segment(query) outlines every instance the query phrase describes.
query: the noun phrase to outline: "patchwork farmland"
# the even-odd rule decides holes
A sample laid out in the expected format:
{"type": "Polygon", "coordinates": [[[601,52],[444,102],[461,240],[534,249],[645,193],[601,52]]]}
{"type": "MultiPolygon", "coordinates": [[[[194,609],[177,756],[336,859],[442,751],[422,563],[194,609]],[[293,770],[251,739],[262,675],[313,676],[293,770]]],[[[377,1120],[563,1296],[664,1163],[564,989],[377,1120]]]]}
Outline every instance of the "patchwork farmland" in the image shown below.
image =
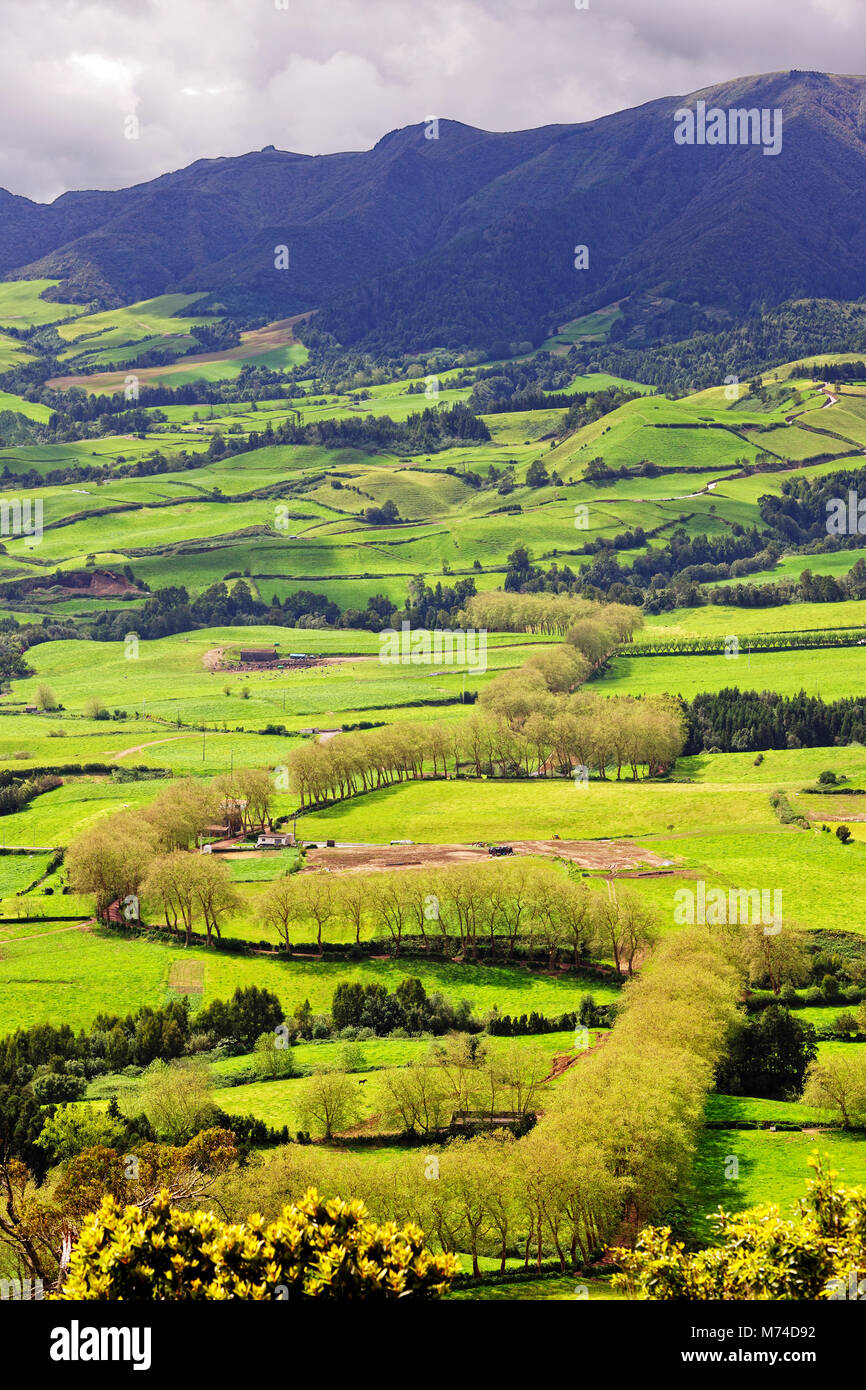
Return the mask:
{"type": "Polygon", "coordinates": [[[106,1197],[146,1212],[164,1187],[179,1210],[242,1223],[255,1211],[273,1223],[308,1190],[364,1201],[372,1220],[421,1226],[430,1287],[453,1301],[664,1298],[650,1280],[661,1247],[684,1280],[715,1258],[730,1280],[719,1204],[754,1237],[753,1207],[771,1201],[794,1241],[807,1182],[866,1183],[866,572],[859,529],[828,530],[827,514],[866,482],[866,369],[858,353],[783,355],[746,381],[679,389],[652,359],[612,360],[625,315],[616,302],[495,350],[350,351],[317,326],[317,313],[234,315],[203,288],[115,304],[66,298],[66,282],[46,277],[0,283],[0,1128],[0,1169],[27,1188],[0,1201],[0,1278],[38,1277],[60,1292],[90,1278],[85,1258],[63,1256],[106,1197]]]}

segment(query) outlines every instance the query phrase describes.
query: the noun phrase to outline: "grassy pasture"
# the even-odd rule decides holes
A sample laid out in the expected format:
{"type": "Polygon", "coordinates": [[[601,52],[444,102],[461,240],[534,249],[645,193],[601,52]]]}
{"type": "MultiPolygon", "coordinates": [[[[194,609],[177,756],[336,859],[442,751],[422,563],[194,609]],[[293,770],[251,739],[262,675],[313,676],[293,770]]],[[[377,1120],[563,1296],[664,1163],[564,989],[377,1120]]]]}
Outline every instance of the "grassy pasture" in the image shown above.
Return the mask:
{"type": "MultiPolygon", "coordinates": [[[[343,723],[342,713],[441,698],[462,699],[464,673],[458,668],[380,664],[378,634],[330,630],[261,627],[211,629],[140,643],[136,660],[127,659],[125,644],[70,641],[40,644],[29,653],[36,675],[15,683],[16,697],[25,702],[35,698],[39,685],[49,679],[55,695],[69,711],[81,711],[92,696],[98,695],[108,707],[151,715],[164,722],[176,719],[219,727],[257,729],[275,723],[298,728],[310,717],[323,728],[343,723]],[[229,652],[254,641],[256,646],[279,644],[280,653],[336,654],[355,651],[358,659],[306,669],[241,673],[211,669],[204,664],[206,654],[222,649],[229,652]]],[[[478,689],[499,669],[522,664],[534,643],[517,635],[490,635],[486,673],[465,672],[465,689],[478,689]]],[[[147,741],[145,732],[131,743],[147,741]]],[[[152,738],[168,736],[160,729],[152,738]]]]}
{"type": "MultiPolygon", "coordinates": [[[[648,846],[671,860],[692,879],[699,878],[731,888],[762,888],[782,890],[782,917],[785,924],[798,929],[845,929],[862,935],[866,928],[862,906],[864,875],[866,871],[866,844],[841,845],[835,836],[815,831],[792,830],[778,826],[776,831],[765,834],[747,832],[740,817],[720,811],[718,825],[730,825],[731,830],[648,840],[648,846]]],[[[674,884],[671,880],[670,901],[672,918],[674,884]]]]}
{"type": "Polygon", "coordinates": [[[23,773],[31,766],[36,767],[94,762],[113,763],[118,767],[141,766],[170,769],[178,775],[213,776],[241,766],[275,766],[285,761],[286,750],[293,745],[284,735],[266,736],[236,731],[179,732],[170,726],[163,726],[147,721],[107,726],[119,732],[79,737],[74,732],[74,721],[68,721],[69,735],[65,738],[30,736],[21,741],[16,728],[26,716],[6,720],[0,715],[0,767],[23,773]]]}
{"type": "MultiPolygon", "coordinates": [[[[42,423],[47,423],[51,413],[47,407],[38,402],[31,402],[20,396],[4,391],[0,391],[0,411],[10,411],[24,416],[28,419],[42,423]]],[[[14,364],[10,359],[4,360],[3,345],[0,341],[0,369],[4,370],[14,364]]],[[[27,354],[17,356],[18,361],[27,360],[27,354]]]]}
{"type": "Polygon", "coordinates": [[[581,789],[568,780],[534,780],[512,782],[459,780],[415,783],[375,791],[334,807],[304,815],[298,823],[306,837],[379,842],[406,836],[420,843],[445,843],[484,840],[548,838],[558,833],[562,839],[598,839],[631,836],[640,839],[650,834],[711,832],[721,821],[769,831],[779,828],[764,788],[744,792],[734,784],[723,788],[673,784],[592,781],[581,789]]]}
{"type": "Polygon", "coordinates": [[[798,603],[772,607],[750,608],[712,604],[703,607],[678,609],[671,613],[648,615],[645,620],[645,628],[638,633],[637,640],[644,643],[675,638],[737,635],[741,637],[757,633],[810,632],[828,628],[866,627],[866,600],[851,600],[835,603],[798,603]]]}
{"type": "Polygon", "coordinates": [[[810,1134],[767,1130],[728,1130],[706,1129],[702,1134],[693,1172],[693,1189],[685,1203],[685,1228],[693,1237],[706,1241],[712,1238],[713,1226],[707,1217],[720,1206],[733,1211],[772,1201],[792,1215],[810,1175],[808,1158],[815,1153],[827,1154],[833,1167],[847,1185],[862,1185],[866,1179],[866,1136],[825,1129],[810,1134]],[[729,1160],[732,1155],[738,1160],[738,1177],[726,1178],[725,1173],[732,1170],[729,1160]]]}
{"type": "MultiPolygon", "coordinates": [[[[314,1012],[327,1012],[336,984],[342,980],[381,981],[392,991],[407,974],[420,978],[428,992],[439,991],[454,999],[470,999],[479,1018],[496,1004],[504,1012],[522,1014],[536,1010],[550,1016],[576,1009],[587,985],[564,976],[521,970],[395,959],[354,963],[337,960],[284,960],[269,956],[239,956],[113,934],[97,928],[51,930],[31,924],[30,930],[3,940],[3,965],[0,980],[0,1034],[41,1021],[86,1026],[100,1012],[125,1014],[144,1003],[157,1004],[177,995],[170,989],[171,967],[182,958],[202,966],[203,1002],[229,998],[237,986],[256,984],[273,990],[289,1013],[308,998],[314,1012]]],[[[609,986],[593,984],[591,993],[602,1003],[616,996],[609,986]]]]}
{"type": "Polygon", "coordinates": [[[59,285],[59,280],[43,279],[41,280],[7,281],[0,283],[0,326],[27,327],[52,323],[82,315],[86,312],[86,307],[78,304],[67,304],[43,298],[45,291],[59,285]]]}
{"type": "MultiPolygon", "coordinates": [[[[292,325],[296,320],[284,319],[242,333],[240,345],[220,351],[202,351],[161,367],[142,367],[137,374],[141,383],[150,385],[165,384],[175,387],[199,380],[212,381],[231,379],[239,375],[245,363],[250,361],[279,371],[306,361],[308,350],[293,337],[292,325]]],[[[122,316],[119,322],[104,315],[103,330],[111,333],[120,328],[121,344],[130,340],[122,335],[134,332],[159,335],[148,345],[164,347],[167,335],[194,327],[194,321],[171,318],[172,304],[177,301],[176,307],[185,308],[201,296],[168,296],[108,313],[122,316]],[[148,317],[129,320],[131,308],[143,312],[148,317]]],[[[93,393],[116,392],[124,388],[125,373],[108,370],[88,376],[72,375],[54,378],[51,384],[66,389],[75,386],[93,393]]],[[[106,358],[106,365],[111,366],[110,353],[106,358]]]]}
{"type": "Polygon", "coordinates": [[[45,873],[52,858],[51,854],[9,855],[0,855],[0,899],[5,900],[11,896],[22,893],[45,873]]]}
{"type": "MultiPolygon", "coordinates": [[[[861,555],[860,550],[842,550],[833,552],[805,555],[796,554],[783,557],[773,569],[756,572],[739,580],[719,580],[719,587],[727,587],[738,582],[758,584],[784,580],[797,581],[804,570],[808,569],[814,574],[840,576],[848,573],[861,555]]],[[[828,612],[832,612],[832,608],[828,608],[828,612]]]]}
{"type": "Polygon", "coordinates": [[[116,784],[106,779],[83,777],[67,781],[61,787],[37,797],[23,809],[0,818],[0,832],[5,846],[23,846],[43,848],[66,846],[76,834],[105,815],[117,810],[144,804],[152,800],[159,785],[153,782],[135,782],[116,784]]]}
{"type": "Polygon", "coordinates": [[[750,652],[741,648],[738,658],[728,658],[721,654],[639,658],[617,657],[610,662],[610,672],[592,682],[603,694],[678,694],[689,700],[702,691],[715,691],[734,686],[744,690],[773,690],[785,695],[794,695],[802,690],[829,700],[866,692],[866,648],[855,647],[835,649],[830,653],[822,649],[750,652]]]}
{"type": "MultiPolygon", "coordinates": [[[[802,749],[768,750],[763,753],[761,764],[756,764],[757,753],[698,754],[680,759],[677,765],[677,773],[705,783],[749,787],[765,785],[770,789],[778,786],[795,789],[814,784],[822,771],[829,770],[844,774],[854,787],[866,784],[866,748],[858,744],[841,747],[802,749]]],[[[797,809],[802,811],[846,802],[844,797],[810,797],[804,797],[797,809]]]]}

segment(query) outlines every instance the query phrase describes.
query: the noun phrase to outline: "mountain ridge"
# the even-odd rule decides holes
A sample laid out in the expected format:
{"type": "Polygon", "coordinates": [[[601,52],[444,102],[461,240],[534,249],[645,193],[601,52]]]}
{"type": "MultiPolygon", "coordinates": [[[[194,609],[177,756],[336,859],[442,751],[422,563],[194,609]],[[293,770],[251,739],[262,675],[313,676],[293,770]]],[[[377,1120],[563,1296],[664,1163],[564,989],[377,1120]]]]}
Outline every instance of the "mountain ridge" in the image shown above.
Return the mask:
{"type": "Polygon", "coordinates": [[[866,283],[859,247],[866,231],[866,77],[787,71],[736,78],[681,96],[666,96],[588,122],[492,133],[447,119],[390,130],[370,150],[309,156],[271,148],[202,160],[127,189],[71,191],[44,205],[0,189],[0,276],[59,279],[56,298],[111,306],[171,292],[203,291],[233,315],[282,317],[317,308],[316,331],[372,348],[476,345],[520,338],[538,343],[553,324],[609,303],[649,292],[698,325],[709,311],[736,319],[759,305],[800,297],[860,298],[866,283]],[[673,112],[699,99],[711,104],[781,108],[784,142],[777,158],[765,159],[761,148],[676,146],[673,112]],[[576,245],[589,247],[589,269],[574,270],[576,245]],[[289,247],[289,271],[275,269],[276,247],[289,247]]]}

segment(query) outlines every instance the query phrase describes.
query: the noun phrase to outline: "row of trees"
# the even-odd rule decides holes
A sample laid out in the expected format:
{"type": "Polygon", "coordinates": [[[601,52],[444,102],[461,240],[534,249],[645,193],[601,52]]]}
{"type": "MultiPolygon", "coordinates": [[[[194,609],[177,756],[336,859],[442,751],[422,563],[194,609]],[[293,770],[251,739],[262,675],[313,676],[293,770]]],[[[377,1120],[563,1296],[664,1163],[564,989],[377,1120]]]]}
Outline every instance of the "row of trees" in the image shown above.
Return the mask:
{"type": "Polygon", "coordinates": [[[457,865],[438,871],[413,870],[336,876],[326,871],[283,877],[272,882],[261,899],[263,918],[287,952],[295,941],[314,938],[320,951],[327,934],[339,941],[387,931],[395,956],[408,936],[419,937],[427,947],[460,952],[465,958],[477,960],[480,946],[486,945],[492,959],[511,960],[518,942],[531,951],[540,948],[546,951],[551,967],[566,951],[575,964],[599,955],[613,960],[617,970],[631,974],[636,958],[654,940],[658,930],[652,912],[636,897],[622,891],[614,898],[568,876],[548,863],[520,859],[512,861],[457,865]]]}
{"type": "Polygon", "coordinates": [[[668,697],[635,700],[631,697],[600,698],[592,692],[575,690],[631,635],[641,620],[633,608],[615,604],[599,604],[551,594],[489,593],[471,596],[463,616],[474,625],[512,631],[565,632],[565,644],[540,647],[520,668],[503,671],[488,684],[480,696],[481,713],[465,721],[404,723],[293,749],[288,758],[292,789],[298,794],[301,809],[406,780],[455,775],[468,768],[475,776],[498,774],[504,776],[569,775],[575,766],[595,769],[603,779],[612,765],[619,781],[623,766],[629,766],[636,781],[641,765],[652,773],[670,767],[682,750],[685,734],[681,705],[668,697]]]}
{"type": "MultiPolygon", "coordinates": [[[[705,1097],[734,1019],[741,976],[720,939],[695,928],[665,939],[643,974],[627,987],[626,1005],[604,1045],[583,1056],[570,1071],[537,1125],[519,1141],[503,1132],[453,1142],[399,1165],[370,1165],[353,1157],[290,1146],[265,1164],[231,1172],[218,1183],[218,1199],[228,1212],[277,1211],[287,1192],[301,1192],[312,1182],[362,1196],[376,1215],[416,1221],[444,1251],[470,1251],[476,1273],[480,1255],[498,1254],[502,1266],[516,1250],[539,1265],[550,1251],[563,1267],[591,1259],[620,1227],[623,1217],[642,1222],[664,1207],[687,1175],[703,1114],[705,1097]]],[[[470,1047],[479,1040],[468,1039],[442,1065],[434,1055],[389,1077],[389,1108],[419,1132],[427,1132],[445,1109],[490,1109],[483,1093],[498,1067],[500,1089],[493,1103],[516,1111],[537,1104],[538,1070],[527,1052],[501,1054],[492,1069],[470,1047]],[[451,1088],[444,1108],[440,1097],[445,1084],[451,1088]]]]}
{"type": "Polygon", "coordinates": [[[288,755],[290,783],[302,809],[404,781],[464,775],[539,776],[572,775],[576,767],[594,771],[603,781],[611,771],[619,781],[625,767],[636,781],[641,767],[652,775],[669,769],[682,751],[686,738],[684,717],[679,702],[669,697],[598,696],[593,691],[580,691],[558,699],[551,695],[546,683],[525,668],[520,673],[506,673],[492,681],[481,696],[482,711],[463,721],[402,723],[376,730],[346,734],[325,743],[309,743],[292,749],[288,755]]]}
{"type": "Polygon", "coordinates": [[[615,603],[598,603],[564,594],[488,591],[471,596],[465,604],[464,615],[467,626],[489,631],[518,632],[564,636],[578,623],[591,621],[608,630],[618,643],[630,641],[635,630],[643,625],[643,616],[632,606],[615,603]]]}
{"type": "Polygon", "coordinates": [[[803,690],[790,697],[771,691],[741,690],[735,686],[696,695],[688,708],[688,740],[685,753],[708,751],[726,752],[809,747],[826,747],[866,741],[866,699],[854,696],[828,702],[803,690]]]}

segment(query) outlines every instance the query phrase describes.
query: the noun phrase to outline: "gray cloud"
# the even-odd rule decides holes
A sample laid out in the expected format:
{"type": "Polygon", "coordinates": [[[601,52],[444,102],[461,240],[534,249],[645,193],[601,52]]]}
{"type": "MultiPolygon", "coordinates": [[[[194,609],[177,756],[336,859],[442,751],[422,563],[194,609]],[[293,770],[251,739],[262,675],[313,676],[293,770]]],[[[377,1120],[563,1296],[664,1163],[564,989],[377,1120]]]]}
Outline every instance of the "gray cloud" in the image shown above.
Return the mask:
{"type": "Polygon", "coordinates": [[[866,70],[866,30],[857,24],[859,0],[732,0],[714,6],[694,0],[589,0],[584,10],[570,0],[148,0],[0,0],[1,187],[42,201],[69,189],[123,187],[203,158],[239,154],[266,144],[310,154],[369,147],[390,129],[439,115],[491,129],[516,129],[551,123],[585,120],[664,95],[685,93],[738,75],[792,67],[856,73],[866,70]]]}

